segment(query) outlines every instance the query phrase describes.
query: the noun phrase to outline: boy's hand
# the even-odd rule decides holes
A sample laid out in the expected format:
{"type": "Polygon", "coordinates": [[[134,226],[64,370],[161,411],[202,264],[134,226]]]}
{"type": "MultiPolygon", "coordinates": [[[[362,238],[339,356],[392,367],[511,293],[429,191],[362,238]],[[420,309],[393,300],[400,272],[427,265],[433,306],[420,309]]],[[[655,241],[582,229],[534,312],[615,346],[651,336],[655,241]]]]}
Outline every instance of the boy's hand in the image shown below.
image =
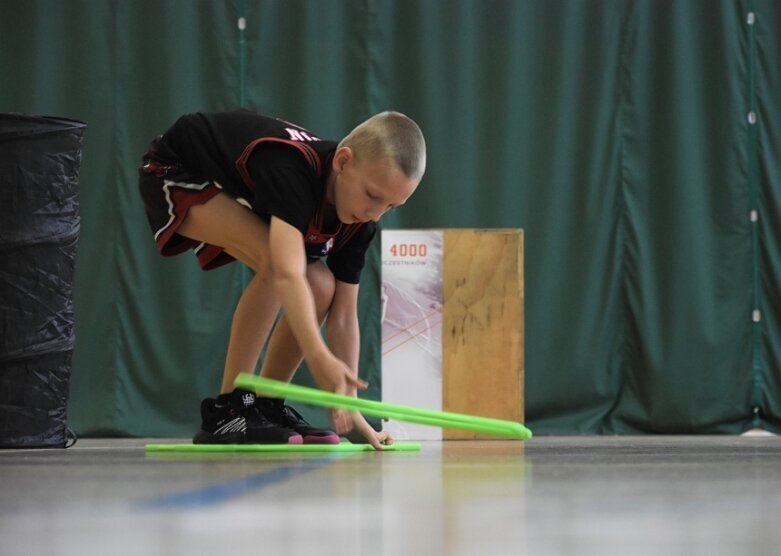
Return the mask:
{"type": "Polygon", "coordinates": [[[355,429],[365,437],[369,444],[370,444],[377,450],[382,450],[384,445],[389,445],[393,444],[394,440],[388,431],[383,431],[377,432],[374,429],[359,412],[352,411],[350,414],[355,429]]]}
{"type": "MultiPolygon", "coordinates": [[[[341,395],[347,395],[355,389],[364,390],[368,387],[367,383],[355,376],[350,368],[343,362],[330,353],[325,353],[322,357],[309,361],[310,369],[315,380],[320,388],[341,395]]],[[[353,429],[353,423],[346,410],[334,408],[329,410],[330,418],[338,435],[343,435],[353,429]]]]}

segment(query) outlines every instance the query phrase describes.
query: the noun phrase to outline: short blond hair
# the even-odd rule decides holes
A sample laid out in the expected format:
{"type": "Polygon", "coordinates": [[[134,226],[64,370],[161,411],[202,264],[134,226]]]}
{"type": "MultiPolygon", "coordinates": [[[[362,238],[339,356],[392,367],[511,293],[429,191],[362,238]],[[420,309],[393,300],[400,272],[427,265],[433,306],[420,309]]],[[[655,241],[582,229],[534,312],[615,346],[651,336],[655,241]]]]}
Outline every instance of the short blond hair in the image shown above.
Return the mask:
{"type": "Polygon", "coordinates": [[[425,171],[426,163],[426,147],[424,137],[419,127],[412,119],[401,113],[393,111],[385,111],[371,117],[356,127],[339,143],[338,147],[350,147],[358,160],[374,161],[384,157],[394,162],[407,178],[420,179],[425,171]]]}

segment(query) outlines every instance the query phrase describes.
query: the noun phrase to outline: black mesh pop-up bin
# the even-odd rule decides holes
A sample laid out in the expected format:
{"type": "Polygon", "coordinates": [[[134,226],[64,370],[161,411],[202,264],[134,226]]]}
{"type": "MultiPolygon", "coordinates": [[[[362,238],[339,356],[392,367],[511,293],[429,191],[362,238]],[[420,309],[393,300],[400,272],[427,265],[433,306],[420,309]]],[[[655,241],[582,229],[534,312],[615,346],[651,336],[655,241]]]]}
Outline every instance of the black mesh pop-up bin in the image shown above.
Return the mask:
{"type": "Polygon", "coordinates": [[[63,447],[67,440],[66,413],[74,338],[73,282],[76,249],[80,225],[78,186],[84,123],[67,119],[13,114],[0,114],[0,448],[63,447]]]}

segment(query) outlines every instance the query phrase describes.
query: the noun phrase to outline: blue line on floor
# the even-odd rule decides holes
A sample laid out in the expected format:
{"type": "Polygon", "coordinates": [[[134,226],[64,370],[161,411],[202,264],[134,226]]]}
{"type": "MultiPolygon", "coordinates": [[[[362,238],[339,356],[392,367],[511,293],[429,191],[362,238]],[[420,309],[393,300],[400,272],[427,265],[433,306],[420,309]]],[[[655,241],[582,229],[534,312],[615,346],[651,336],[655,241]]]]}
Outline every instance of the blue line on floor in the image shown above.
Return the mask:
{"type": "Polygon", "coordinates": [[[335,461],[335,458],[320,458],[278,468],[261,473],[240,478],[179,493],[157,497],[138,503],[135,507],[141,510],[180,509],[190,509],[215,506],[264,488],[278,484],[288,479],[314,471],[326,465],[335,461]]]}

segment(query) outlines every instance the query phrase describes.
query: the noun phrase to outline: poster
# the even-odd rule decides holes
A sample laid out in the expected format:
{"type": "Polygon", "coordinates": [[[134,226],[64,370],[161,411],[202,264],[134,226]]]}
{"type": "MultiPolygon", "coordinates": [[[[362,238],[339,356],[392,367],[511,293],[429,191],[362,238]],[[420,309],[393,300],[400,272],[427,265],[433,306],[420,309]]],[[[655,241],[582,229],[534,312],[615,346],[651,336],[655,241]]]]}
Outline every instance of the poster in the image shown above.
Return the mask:
{"type": "MultiPolygon", "coordinates": [[[[442,279],[443,231],[434,230],[383,230],[381,238],[381,279],[381,325],[382,401],[442,411],[442,342],[441,331],[443,298],[442,279]]],[[[397,440],[438,440],[442,438],[441,428],[390,420],[383,423],[384,429],[389,431],[397,440]]]]}

